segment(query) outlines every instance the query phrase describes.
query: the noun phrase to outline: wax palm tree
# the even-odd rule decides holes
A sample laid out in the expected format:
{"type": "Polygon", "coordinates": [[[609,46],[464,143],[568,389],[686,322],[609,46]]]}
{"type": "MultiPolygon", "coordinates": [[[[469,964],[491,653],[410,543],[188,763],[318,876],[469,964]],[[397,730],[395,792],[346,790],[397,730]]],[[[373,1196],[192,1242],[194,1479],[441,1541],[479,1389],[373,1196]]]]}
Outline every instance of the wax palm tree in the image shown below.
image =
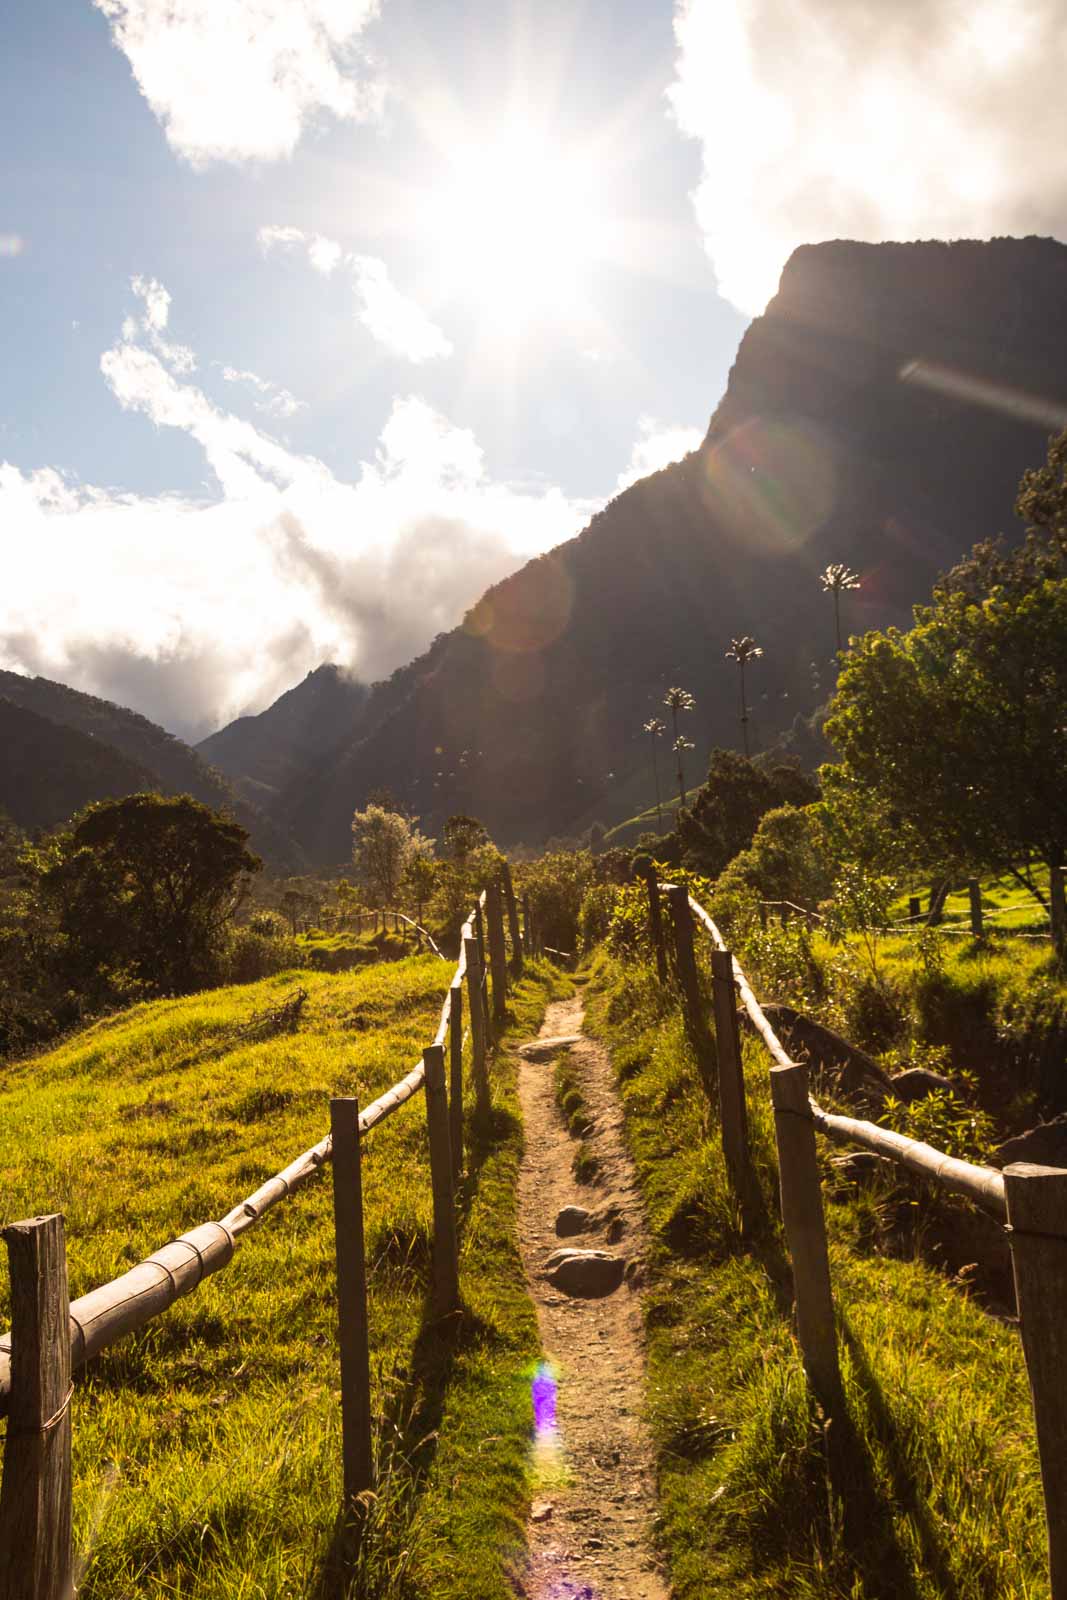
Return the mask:
{"type": "Polygon", "coordinates": [[[731,638],[731,649],[725,653],[725,658],[736,662],[739,666],[740,682],[741,723],[743,736],[744,753],[747,758],[749,754],[748,723],[748,713],[745,683],[745,670],[747,665],[763,656],[763,650],[751,636],[746,635],[739,638],[731,638]]]}
{"type": "Polygon", "coordinates": [[[673,749],[676,755],[680,803],[684,807],[686,803],[686,791],[682,757],[685,750],[694,748],[693,744],[679,736],[678,716],[681,711],[691,711],[695,706],[695,699],[691,693],[679,687],[670,687],[663,703],[671,711],[674,736],[673,749]]]}
{"type": "Polygon", "coordinates": [[[860,577],[844,563],[830,563],[820,576],[823,590],[832,594],[834,603],[835,625],[837,652],[841,653],[842,645],[840,618],[840,597],[843,592],[860,588],[860,577]]]}
{"type": "Polygon", "coordinates": [[[656,799],[657,825],[657,831],[662,833],[661,795],[658,777],[658,765],[656,749],[656,742],[666,731],[666,726],[659,718],[651,718],[643,724],[643,731],[650,737],[656,799]]]}

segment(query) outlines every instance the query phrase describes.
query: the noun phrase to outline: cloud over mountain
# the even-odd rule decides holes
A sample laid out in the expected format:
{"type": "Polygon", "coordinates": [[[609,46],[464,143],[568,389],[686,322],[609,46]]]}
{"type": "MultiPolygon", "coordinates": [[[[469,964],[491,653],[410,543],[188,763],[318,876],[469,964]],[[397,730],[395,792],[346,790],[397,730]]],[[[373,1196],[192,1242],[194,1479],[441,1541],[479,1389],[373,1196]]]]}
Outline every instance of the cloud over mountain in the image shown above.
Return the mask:
{"type": "Polygon", "coordinates": [[[796,245],[837,238],[875,240],[1062,233],[1067,217],[1067,148],[1062,137],[1061,93],[1067,66],[1067,30],[1058,0],[977,0],[968,6],[941,0],[714,0],[680,0],[674,17],[679,56],[670,98],[679,126],[703,146],[704,172],[693,201],[722,293],[744,312],[759,313],[774,293],[782,267],[796,245]]]}

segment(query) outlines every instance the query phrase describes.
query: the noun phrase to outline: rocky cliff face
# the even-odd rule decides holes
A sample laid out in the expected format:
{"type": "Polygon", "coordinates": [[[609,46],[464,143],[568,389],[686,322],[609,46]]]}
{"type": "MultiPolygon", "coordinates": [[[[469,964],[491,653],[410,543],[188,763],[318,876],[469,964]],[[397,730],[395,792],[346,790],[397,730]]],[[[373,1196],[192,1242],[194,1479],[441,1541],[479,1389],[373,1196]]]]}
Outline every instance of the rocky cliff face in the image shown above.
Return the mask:
{"type": "Polygon", "coordinates": [[[579,536],[489,591],[460,626],[359,705],[339,732],[333,759],[293,777],[274,810],[318,861],[341,860],[347,853],[351,812],[373,788],[388,787],[420,814],[429,832],[454,810],[475,811],[501,842],[531,841],[626,815],[649,796],[642,725],[673,682],[689,687],[699,701],[684,730],[696,743],[689,776],[702,774],[711,745],[738,743],[736,678],[723,659],[732,634],[753,633],[766,651],[750,679],[756,747],[765,746],[826,697],[832,675],[833,621],[817,575],[829,561],[845,560],[862,574],[863,589],[844,603],[849,631],[905,622],[934,579],[979,538],[1012,530],[1014,493],[1023,470],[1043,459],[1048,434],[1067,420],[1067,248],[1048,240],[867,245],[839,242],[799,249],[786,266],[779,293],[743,338],[728,386],[699,452],[624,491],[579,536]]]}

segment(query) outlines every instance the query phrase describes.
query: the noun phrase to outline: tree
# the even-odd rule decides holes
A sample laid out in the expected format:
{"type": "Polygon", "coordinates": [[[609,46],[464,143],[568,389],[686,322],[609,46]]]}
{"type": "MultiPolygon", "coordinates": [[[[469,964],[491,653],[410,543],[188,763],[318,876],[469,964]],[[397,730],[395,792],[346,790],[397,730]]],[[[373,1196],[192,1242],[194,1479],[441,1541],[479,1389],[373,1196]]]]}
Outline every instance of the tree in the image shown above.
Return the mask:
{"type": "Polygon", "coordinates": [[[785,901],[812,911],[833,892],[836,868],[831,839],[819,805],[800,807],[782,805],[764,813],[749,846],[736,855],[716,883],[716,897],[745,888],[766,901],[785,901]]]}
{"type": "Polygon", "coordinates": [[[447,819],[441,831],[441,845],[447,857],[464,866],[472,853],[489,842],[489,835],[484,825],[476,818],[463,814],[454,814],[447,819]]]}
{"type": "Polygon", "coordinates": [[[696,702],[692,694],[684,689],[676,686],[669,689],[663,703],[670,710],[672,717],[674,737],[672,748],[676,756],[677,774],[681,807],[685,806],[687,799],[682,756],[686,750],[694,748],[693,744],[680,735],[678,725],[678,716],[680,712],[694,709],[696,702]]]}
{"type": "Polygon", "coordinates": [[[373,803],[354,813],[352,823],[354,869],[368,905],[378,910],[396,905],[406,871],[414,855],[432,850],[432,843],[421,834],[413,820],[373,803]]]}
{"type": "Polygon", "coordinates": [[[745,680],[746,665],[763,656],[763,650],[751,636],[746,635],[739,638],[731,638],[731,649],[725,653],[725,659],[733,660],[738,664],[740,676],[740,688],[741,720],[744,754],[747,759],[749,755],[748,720],[745,680]]]}
{"type": "Polygon", "coordinates": [[[694,796],[693,805],[679,816],[679,835],[687,864],[713,878],[723,871],[735,856],[750,845],[762,817],[774,808],[786,805],[804,807],[819,798],[816,786],[793,764],[768,765],[765,760],[756,762],[734,751],[717,749],[712,752],[707,779],[694,796]]]}
{"type": "Polygon", "coordinates": [[[1052,887],[1049,908],[1058,951],[1067,948],[1067,917],[1060,873],[1067,854],[1067,502],[1067,432],[1052,444],[1047,467],[1025,476],[1016,508],[1038,519],[1024,544],[1014,552],[986,543],[936,586],[930,606],[916,608],[914,628],[867,635],[845,662],[825,730],[841,756],[847,778],[921,838],[925,855],[974,869],[1009,870],[1044,903],[1031,867],[1035,858],[1049,865],[1052,887]]]}
{"type": "Polygon", "coordinates": [[[262,862],[246,848],[247,834],[243,827],[188,796],[168,797],[146,793],[89,806],[39,860],[41,894],[56,910],[60,932],[66,939],[72,973],[90,989],[104,989],[115,974],[126,974],[147,994],[185,993],[212,980],[226,928],[262,862]]]}
{"type": "Polygon", "coordinates": [[[659,718],[651,718],[643,724],[643,732],[649,735],[650,740],[656,799],[657,831],[662,833],[662,820],[661,795],[658,774],[658,765],[656,749],[658,741],[666,731],[666,726],[659,718]]]}
{"type": "Polygon", "coordinates": [[[425,909],[431,899],[436,885],[437,867],[433,853],[433,842],[420,834],[410,853],[403,879],[403,886],[415,914],[415,921],[423,926],[425,909]]]}
{"type": "Polygon", "coordinates": [[[836,646],[837,654],[841,654],[842,646],[840,618],[840,597],[843,592],[855,590],[861,586],[859,576],[843,563],[831,563],[824,570],[820,577],[823,590],[832,594],[834,606],[836,646]]]}

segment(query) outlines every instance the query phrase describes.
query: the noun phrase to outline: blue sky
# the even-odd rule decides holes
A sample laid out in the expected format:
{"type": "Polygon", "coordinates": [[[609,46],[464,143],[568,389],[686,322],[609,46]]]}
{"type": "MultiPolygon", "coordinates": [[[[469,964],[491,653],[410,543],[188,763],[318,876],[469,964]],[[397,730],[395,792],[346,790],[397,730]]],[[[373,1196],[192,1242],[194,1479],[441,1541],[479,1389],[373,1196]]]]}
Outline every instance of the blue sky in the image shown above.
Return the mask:
{"type": "Polygon", "coordinates": [[[693,447],[721,394],[747,318],[767,301],[790,249],[808,239],[1060,233],[1067,207],[1059,88],[1067,57],[1056,5],[901,0],[890,9],[858,0],[601,0],[500,4],[482,0],[38,0],[7,17],[0,66],[0,334],[0,529],[8,581],[0,589],[0,666],[44,673],[132,705],[188,737],[268,701],[326,657],[368,678],[390,672],[458,618],[488,582],[574,532],[629,478],[693,447]]]}

